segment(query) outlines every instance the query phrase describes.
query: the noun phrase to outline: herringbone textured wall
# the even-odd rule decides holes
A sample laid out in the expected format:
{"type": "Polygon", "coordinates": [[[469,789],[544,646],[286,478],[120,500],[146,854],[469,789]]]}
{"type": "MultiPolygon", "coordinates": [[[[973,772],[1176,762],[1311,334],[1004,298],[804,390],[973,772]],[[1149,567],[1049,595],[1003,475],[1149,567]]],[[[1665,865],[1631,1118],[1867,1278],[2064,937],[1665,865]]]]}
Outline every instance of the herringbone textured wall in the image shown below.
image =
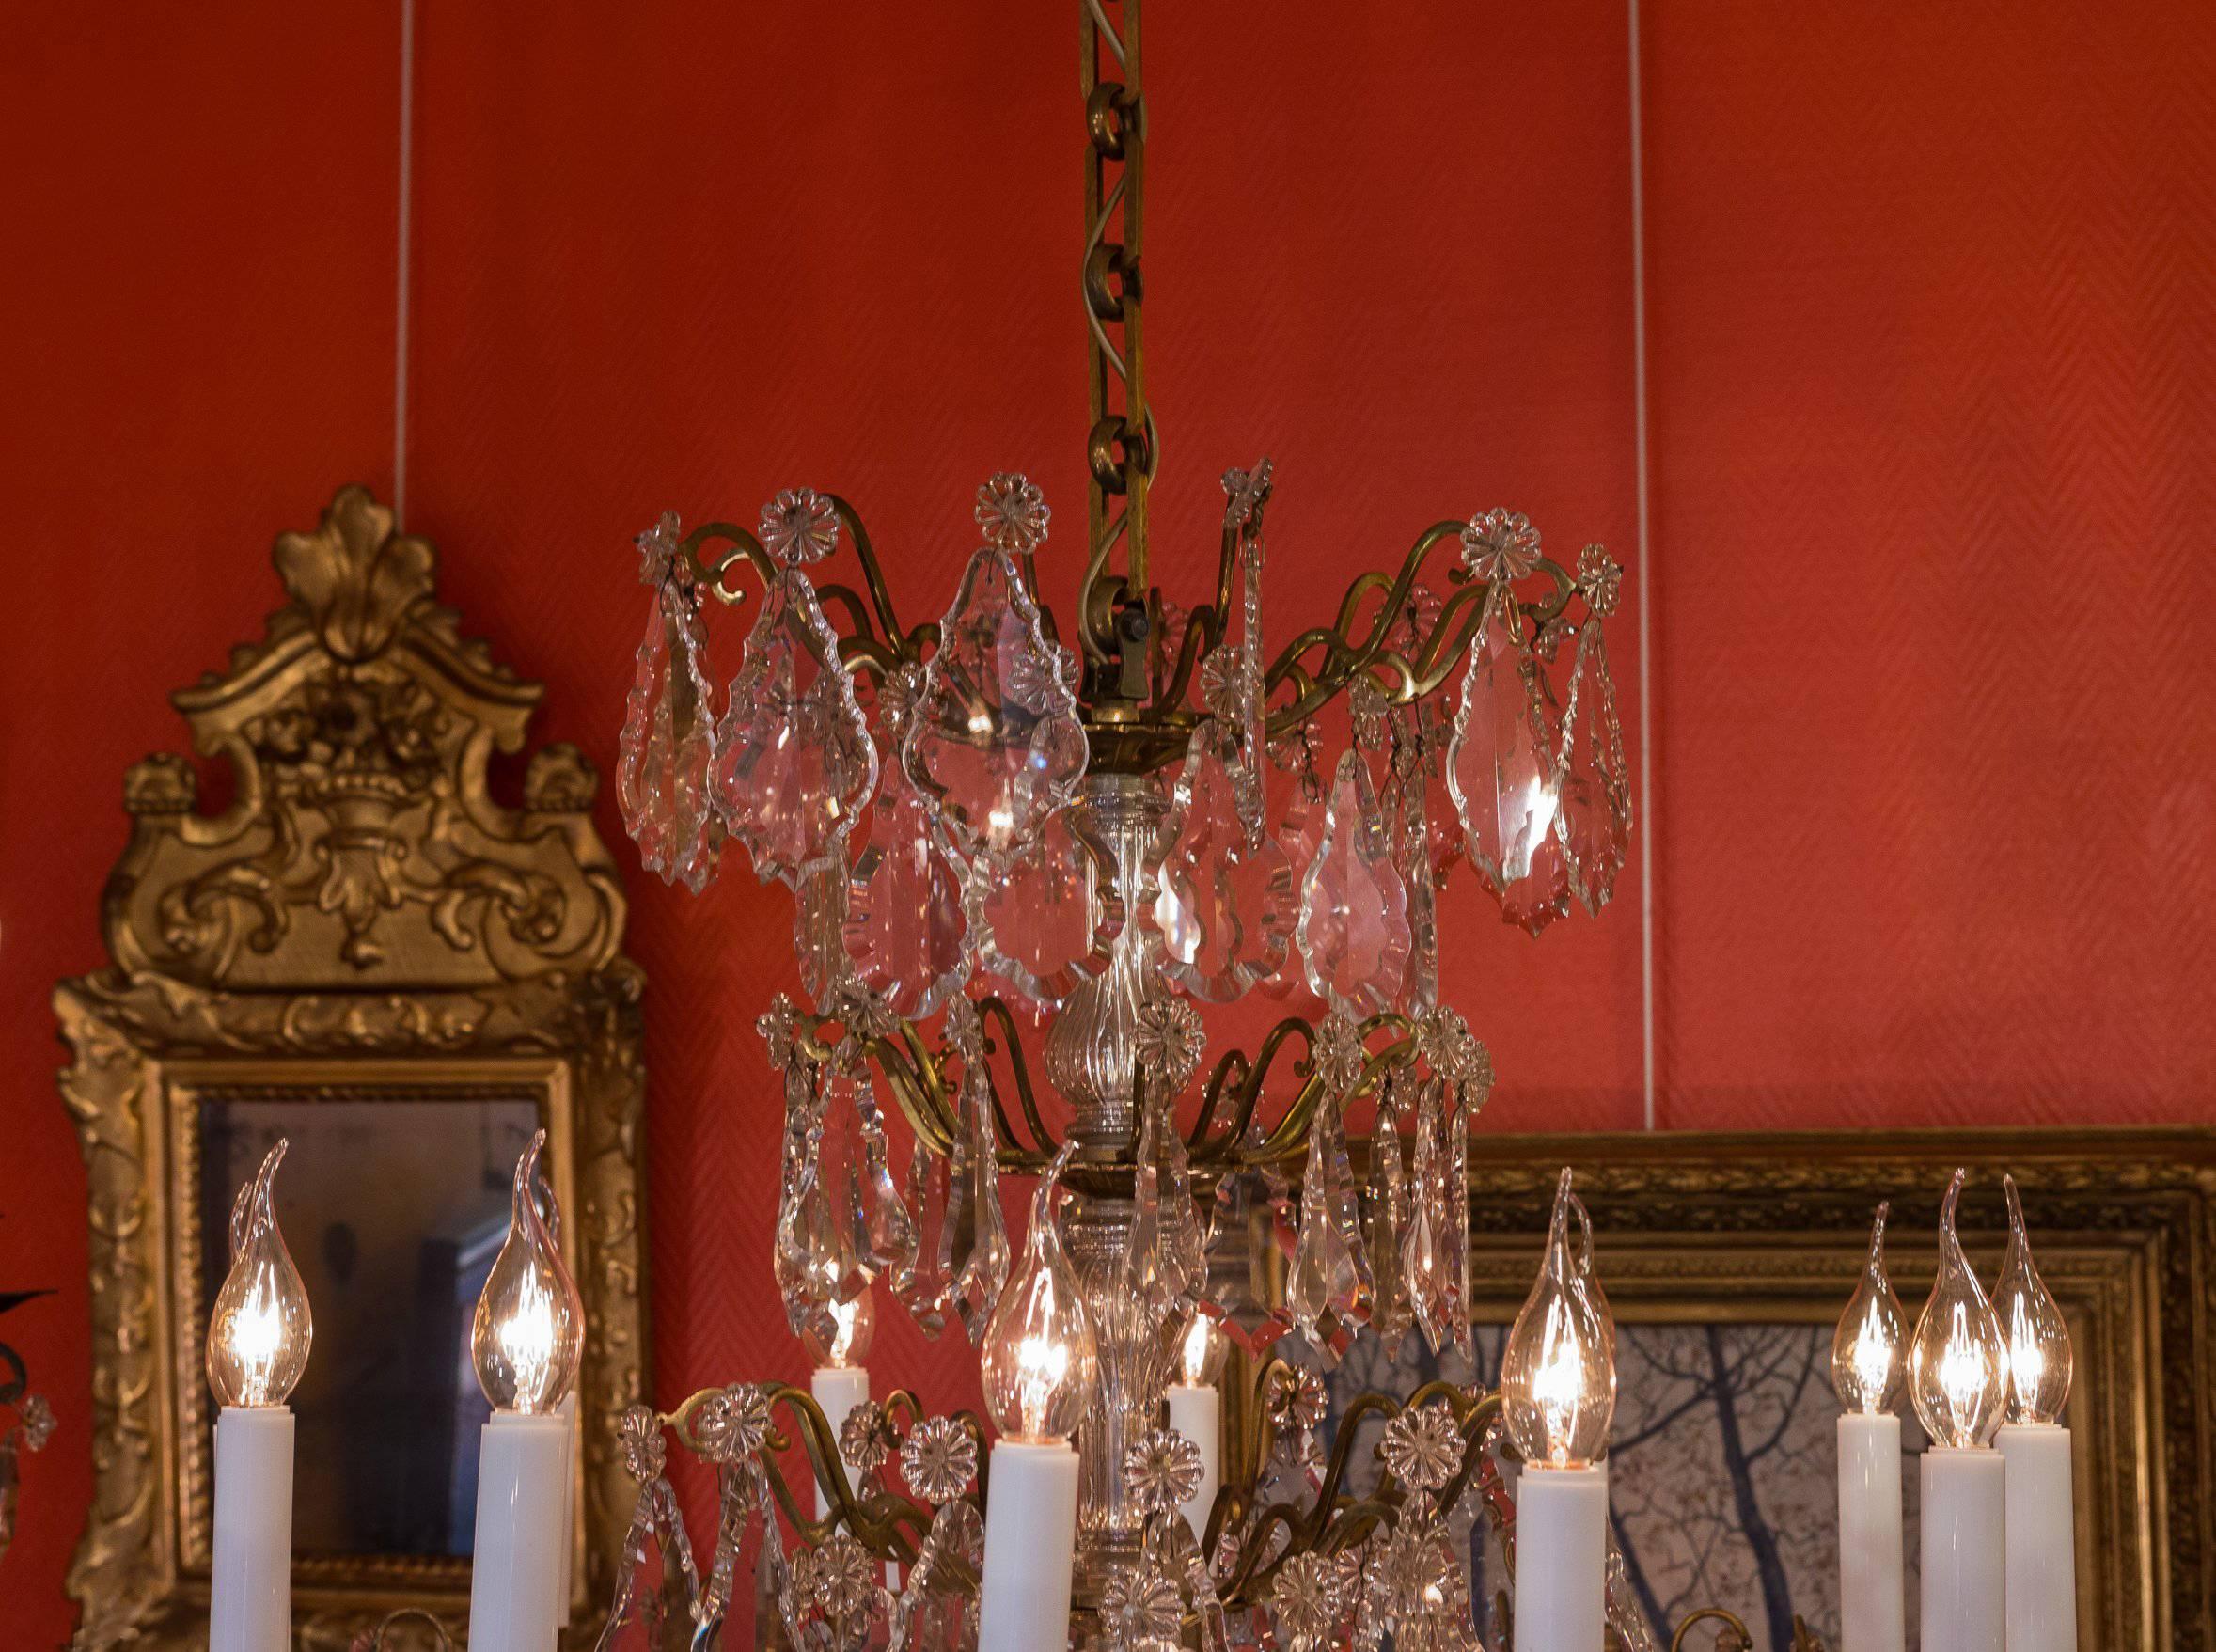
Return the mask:
{"type": "MultiPolygon", "coordinates": [[[[1212,551],[1218,470],[1272,453],[1274,628],[1320,617],[1330,590],[1441,515],[1511,503],[1565,547],[1605,539],[1643,576],[1613,651],[1636,720],[1638,600],[1653,630],[1652,885],[1532,946],[1452,884],[1449,989],[1500,1056],[1490,1128],[1635,1128],[1647,1114],[1641,900],[1653,897],[1656,1119],[1666,1126],[2183,1119],[2209,1114],[2216,589],[2216,13],[2199,0],[1833,8],[1644,0],[1642,74],[1652,543],[1638,550],[1630,76],[1624,5],[1342,7],[1150,12],[1149,357],[1166,447],[1156,552],[1176,583],[1212,551]]],[[[613,15],[423,6],[417,37],[409,523],[445,547],[445,593],[507,661],[550,685],[540,738],[578,740],[605,773],[640,612],[625,542],[661,508],[742,516],[779,484],[835,484],[872,520],[907,609],[942,603],[967,546],[967,493],[988,469],[1029,468],[1068,526],[1082,518],[1073,9],[1005,0],[896,27],[878,8],[732,8],[657,0],[613,15]]],[[[0,685],[0,1040],[16,1060],[0,1142],[0,1284],[62,1287],[8,1323],[65,1422],[25,1477],[26,1532],[0,1569],[0,1642],[48,1646],[67,1632],[59,1585],[87,1487],[81,1170],[51,1085],[50,982],[98,961],[97,890],[121,842],[120,771],[179,734],[163,695],[217,663],[276,600],[265,547],[351,478],[391,493],[398,26],[393,6],[306,12],[257,0],[209,13],[59,11],[0,23],[0,533],[9,582],[0,685]]],[[[766,1274],[775,1124],[751,1019],[789,973],[789,904],[733,863],[702,900],[637,881],[632,951],[648,969],[655,1351],[665,1396],[709,1379],[799,1373],[766,1274]]],[[[967,1361],[887,1315],[884,1362],[951,1403],[967,1361]]]]}

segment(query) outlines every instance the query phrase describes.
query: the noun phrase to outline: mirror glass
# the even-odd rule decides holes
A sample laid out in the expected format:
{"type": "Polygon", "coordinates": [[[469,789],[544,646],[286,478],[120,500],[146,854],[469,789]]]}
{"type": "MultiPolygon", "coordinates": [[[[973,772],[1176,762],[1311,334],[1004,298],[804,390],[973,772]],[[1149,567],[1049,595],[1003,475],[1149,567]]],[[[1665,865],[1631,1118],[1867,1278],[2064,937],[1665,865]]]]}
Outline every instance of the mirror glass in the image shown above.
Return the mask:
{"type": "Polygon", "coordinates": [[[313,1305],[313,1352],[291,1405],[295,1416],[294,1549],[299,1555],[467,1555],[472,1544],[479,1429],[489,1414],[467,1357],[469,1315],[508,1227],[511,1170],[540,1122],[534,1100],[513,1099],[213,1100],[203,1103],[198,1211],[202,1269],[198,1313],[203,1318],[228,1269],[228,1224],[233,1195],[281,1135],[291,1142],[275,1185],[277,1219],[313,1305]]]}

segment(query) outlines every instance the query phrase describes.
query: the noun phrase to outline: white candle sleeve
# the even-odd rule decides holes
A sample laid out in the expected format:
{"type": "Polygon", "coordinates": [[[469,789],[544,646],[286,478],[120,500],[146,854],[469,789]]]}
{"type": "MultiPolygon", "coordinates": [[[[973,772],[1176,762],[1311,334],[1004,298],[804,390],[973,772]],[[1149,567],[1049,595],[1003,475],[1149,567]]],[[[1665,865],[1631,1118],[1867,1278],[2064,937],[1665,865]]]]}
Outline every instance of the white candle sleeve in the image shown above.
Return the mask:
{"type": "Polygon", "coordinates": [[[1581,1470],[1528,1465],[1518,1477],[1517,1494],[1516,1553],[1513,1602],[1517,1652],[1602,1652],[1605,1616],[1605,1564],[1608,1503],[1607,1469],[1597,1464],[1581,1470]]]}
{"type": "Polygon", "coordinates": [[[291,1644],[290,1590],[294,1434],[293,1415],[285,1407],[225,1408],[221,1410],[215,1431],[213,1534],[210,1629],[210,1652],[287,1652],[291,1644]]]}
{"type": "Polygon", "coordinates": [[[1195,1537],[1202,1536],[1219,1487],[1220,1464],[1220,1400],[1218,1389],[1212,1385],[1171,1385],[1167,1391],[1169,1427],[1192,1441],[1200,1455],[1202,1474],[1193,1496],[1179,1506],[1195,1537]]]}
{"type": "Polygon", "coordinates": [[[574,1567],[578,1538],[576,1513],[579,1487],[581,1444],[577,1396],[574,1392],[564,1399],[559,1410],[569,1428],[568,1456],[563,1478],[563,1507],[559,1540],[557,1599],[557,1623],[564,1628],[571,1624],[574,1588],[574,1567]]]}
{"type": "Polygon", "coordinates": [[[1068,1443],[1001,1440],[991,1448],[978,1652],[1041,1652],[1068,1645],[1078,1478],[1077,1455],[1068,1443]]]}
{"type": "Polygon", "coordinates": [[[559,1413],[529,1415],[497,1411],[480,1432],[480,1453],[467,1644],[473,1652],[552,1652],[558,1637],[560,1524],[565,1504],[561,1483],[569,1463],[569,1428],[559,1413]]]}
{"type": "Polygon", "coordinates": [[[2004,1462],[1997,1450],[1932,1448],[1924,1453],[1921,1467],[1921,1601],[1922,1652],[2005,1652],[2004,1540],[2004,1462]]]}
{"type": "Polygon", "coordinates": [[[2071,1438],[2067,1427],[2036,1424],[2004,1425],[1996,1440],[2005,1466],[2005,1583],[2008,1652],[2077,1652],[2077,1620],[2071,1438]]]}
{"type": "MultiPolygon", "coordinates": [[[[830,1427],[835,1441],[851,1410],[870,1398],[870,1378],[866,1369],[852,1367],[819,1367],[811,1376],[811,1393],[830,1427]]],[[[816,1488],[816,1509],[818,1519],[830,1514],[830,1500],[820,1482],[816,1488]]],[[[851,1491],[857,1480],[854,1468],[840,1457],[851,1491]]]]}
{"type": "Polygon", "coordinates": [[[1839,1418],[1837,1436],[1842,1652],[1905,1652],[1904,1552],[1900,1423],[1896,1416],[1850,1414],[1839,1418]]]}

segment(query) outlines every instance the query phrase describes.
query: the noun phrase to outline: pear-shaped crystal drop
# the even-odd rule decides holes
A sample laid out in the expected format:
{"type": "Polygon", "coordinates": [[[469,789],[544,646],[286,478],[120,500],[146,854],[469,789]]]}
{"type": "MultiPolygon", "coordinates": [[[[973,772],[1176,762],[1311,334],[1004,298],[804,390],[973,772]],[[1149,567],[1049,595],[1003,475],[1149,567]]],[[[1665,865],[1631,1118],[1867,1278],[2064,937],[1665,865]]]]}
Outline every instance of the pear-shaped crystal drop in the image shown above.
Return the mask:
{"type": "Polygon", "coordinates": [[[1332,1102],[1326,1102],[1312,1125],[1306,1171],[1301,1187],[1299,1225],[1287,1284],[1288,1304],[1295,1323],[1328,1367],[1335,1365],[1345,1351],[1369,1304],[1362,1268],[1342,1225],[1341,1208],[1348,1190],[1343,1186],[1344,1153],[1334,1147],[1332,1139],[1337,1127],[1332,1102]]]}
{"type": "Polygon", "coordinates": [[[785,568],[773,578],[747,643],[740,670],[731,683],[712,771],[716,806],[732,834],[747,847],[761,880],[781,879],[796,889],[805,878],[841,862],[846,840],[877,782],[877,756],[837,639],[806,576],[796,568],[785,568]]]}
{"type": "Polygon", "coordinates": [[[846,1199],[846,1149],[853,1145],[842,1128],[831,1128],[825,1097],[818,1093],[819,1078],[797,1053],[788,1073],[788,1106],[798,1121],[788,1126],[789,1141],[796,1133],[797,1146],[789,1189],[780,1213],[773,1254],[778,1281],[795,1330],[832,1305],[851,1302],[868,1287],[871,1273],[865,1254],[856,1246],[857,1225],[846,1199]]]}
{"type": "Polygon", "coordinates": [[[2009,1246],[1994,1295],[1994,1305],[2005,1340],[2010,1394],[2009,1421],[2020,1424],[2050,1424],[2059,1423],[2072,1379],[2074,1356],[2067,1322],[2033,1259],[2018,1190],[2012,1175],[2004,1178],[2010,1225],[2009,1246]]]}
{"type": "Polygon", "coordinates": [[[1175,795],[1178,827],[1160,869],[1153,917],[1162,937],[1162,971],[1173,983],[1193,996],[1217,1004],[1233,1001],[1283,966],[1297,911],[1289,858],[1266,830],[1251,845],[1240,809],[1236,778],[1222,758],[1219,736],[1205,720],[1192,734],[1175,795]]]}
{"type": "Polygon", "coordinates": [[[672,1487],[662,1473],[655,1471],[641,1485],[620,1556],[614,1606],[594,1645],[594,1652],[678,1652],[690,1643],[693,1601],[699,1586],[690,1545],[672,1487]]]}
{"type": "Polygon", "coordinates": [[[1957,1230],[1957,1205],[1968,1172],[1956,1171],[1941,1206],[1938,1269],[1931,1294],[1920,1316],[1910,1347],[1910,1388],[1918,1416],[1934,1445],[1960,1449],[1988,1445],[2002,1422],[2007,1398],[2006,1354],[2002,1325],[1964,1253],[1957,1230]]]}
{"type": "Polygon", "coordinates": [[[1885,1274],[1882,1248],[1889,1204],[1881,1203],[1877,1211],[1865,1265],[1836,1329],[1831,1353],[1831,1377],[1836,1395],[1850,1414],[1880,1414],[1893,1409],[1905,1376],[1909,1329],[1904,1311],[1885,1274]]]}
{"type": "Polygon", "coordinates": [[[998,1190],[997,1152],[989,1088],[980,1056],[966,1053],[957,1101],[957,1125],[949,1158],[947,1213],[942,1230],[940,1266],[950,1283],[951,1297],[973,1345],[981,1341],[1010,1272],[1012,1252],[998,1190]]]}
{"type": "Polygon", "coordinates": [[[1443,1086],[1433,1078],[1422,1082],[1416,1104],[1409,1184],[1410,1209],[1403,1243],[1403,1272],[1414,1320],[1435,1354],[1442,1354],[1454,1341],[1456,1309],[1452,1264],[1452,1212],[1447,1182],[1450,1153],[1444,1111],[1443,1086]]]}
{"type": "Polygon", "coordinates": [[[1218,1181],[1203,1245],[1207,1291],[1200,1305],[1249,1357],[1257,1356],[1292,1328],[1289,1314],[1279,1305],[1276,1282],[1290,1248],[1283,1244],[1285,1179],[1265,1163],[1246,1156],[1259,1154],[1262,1138],[1258,1125],[1250,1125],[1238,1156],[1218,1181]]]}
{"type": "Polygon", "coordinates": [[[948,1214],[950,1206],[950,1161],[919,1139],[912,1148],[905,1187],[905,1203],[916,1225],[917,1246],[905,1267],[896,1267],[890,1278],[895,1294],[928,1338],[935,1338],[944,1328],[952,1283],[945,1267],[948,1214]]]}
{"type": "Polygon", "coordinates": [[[911,1021],[932,1015],[960,987],[968,967],[968,920],[963,900],[961,873],[936,842],[929,803],[897,763],[888,762],[865,834],[848,873],[841,936],[856,978],[894,1015],[911,1021]]]}
{"type": "Polygon", "coordinates": [[[1570,888],[1588,911],[1597,914],[1612,896],[1615,881],[1627,861],[1632,816],[1631,792],[1612,679],[1598,618],[1589,620],[1579,634],[1573,670],[1569,716],[1563,734],[1562,826],[1570,888]]]}
{"type": "Polygon", "coordinates": [[[1467,836],[1469,860],[1496,895],[1531,874],[1532,855],[1551,829],[1557,806],[1556,756],[1540,705],[1537,664],[1523,635],[1523,621],[1512,597],[1499,587],[1489,596],[1463,681],[1447,769],[1449,790],[1467,836]]]}
{"type": "Polygon", "coordinates": [[[904,759],[910,775],[936,804],[951,840],[965,857],[998,863],[1036,839],[1050,813],[1073,797],[1089,758],[1087,740],[1061,657],[1044,635],[1038,613],[1010,554],[995,545],[975,552],[941,626],[939,649],[930,660],[905,737],[904,759]]]}
{"type": "Polygon", "coordinates": [[[1059,1011],[1077,986],[1108,967],[1125,917],[1112,862],[1102,846],[1083,833],[1077,808],[1056,810],[1031,842],[1001,862],[980,862],[971,868],[982,933],[981,966],[1008,982],[1042,1011],[1059,1011]]]}
{"type": "Polygon", "coordinates": [[[662,573],[652,582],[653,593],[620,739],[617,792],[621,814],[647,869],[669,883],[683,883],[697,892],[714,876],[715,858],[709,841],[714,733],[710,686],[702,664],[702,639],[698,596],[675,559],[675,517],[670,515],[639,543],[662,573]]]}
{"type": "Polygon", "coordinates": [[[1332,1005],[1365,1017],[1392,1008],[1402,992],[1412,939],[1407,918],[1406,886],[1391,854],[1390,835],[1381,818],[1367,763],[1359,751],[1343,754],[1326,810],[1325,830],[1302,885],[1297,933],[1310,988],[1332,1005]]]}

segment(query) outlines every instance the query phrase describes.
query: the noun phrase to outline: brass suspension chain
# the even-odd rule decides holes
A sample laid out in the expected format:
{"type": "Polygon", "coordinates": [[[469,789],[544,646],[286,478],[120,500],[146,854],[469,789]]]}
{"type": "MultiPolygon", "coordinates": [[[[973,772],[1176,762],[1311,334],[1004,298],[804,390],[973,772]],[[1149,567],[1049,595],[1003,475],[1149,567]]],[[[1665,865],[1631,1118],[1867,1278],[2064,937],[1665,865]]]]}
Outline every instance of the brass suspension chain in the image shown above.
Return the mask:
{"type": "Polygon", "coordinates": [[[1086,240],[1081,282],[1087,318],[1091,423],[1089,441],[1089,556],[1082,590],[1079,628],[1088,658],[1104,662],[1116,634],[1113,608],[1120,594],[1108,564],[1119,539],[1125,545],[1124,592],[1142,599],[1147,584],[1147,494],[1157,453],[1154,421],[1146,402],[1142,365],[1140,266],[1146,118],[1140,76],[1139,0],[1080,0],[1080,65],[1089,142],[1085,179],[1086,240]],[[1122,240],[1109,239],[1120,211],[1122,240]]]}

